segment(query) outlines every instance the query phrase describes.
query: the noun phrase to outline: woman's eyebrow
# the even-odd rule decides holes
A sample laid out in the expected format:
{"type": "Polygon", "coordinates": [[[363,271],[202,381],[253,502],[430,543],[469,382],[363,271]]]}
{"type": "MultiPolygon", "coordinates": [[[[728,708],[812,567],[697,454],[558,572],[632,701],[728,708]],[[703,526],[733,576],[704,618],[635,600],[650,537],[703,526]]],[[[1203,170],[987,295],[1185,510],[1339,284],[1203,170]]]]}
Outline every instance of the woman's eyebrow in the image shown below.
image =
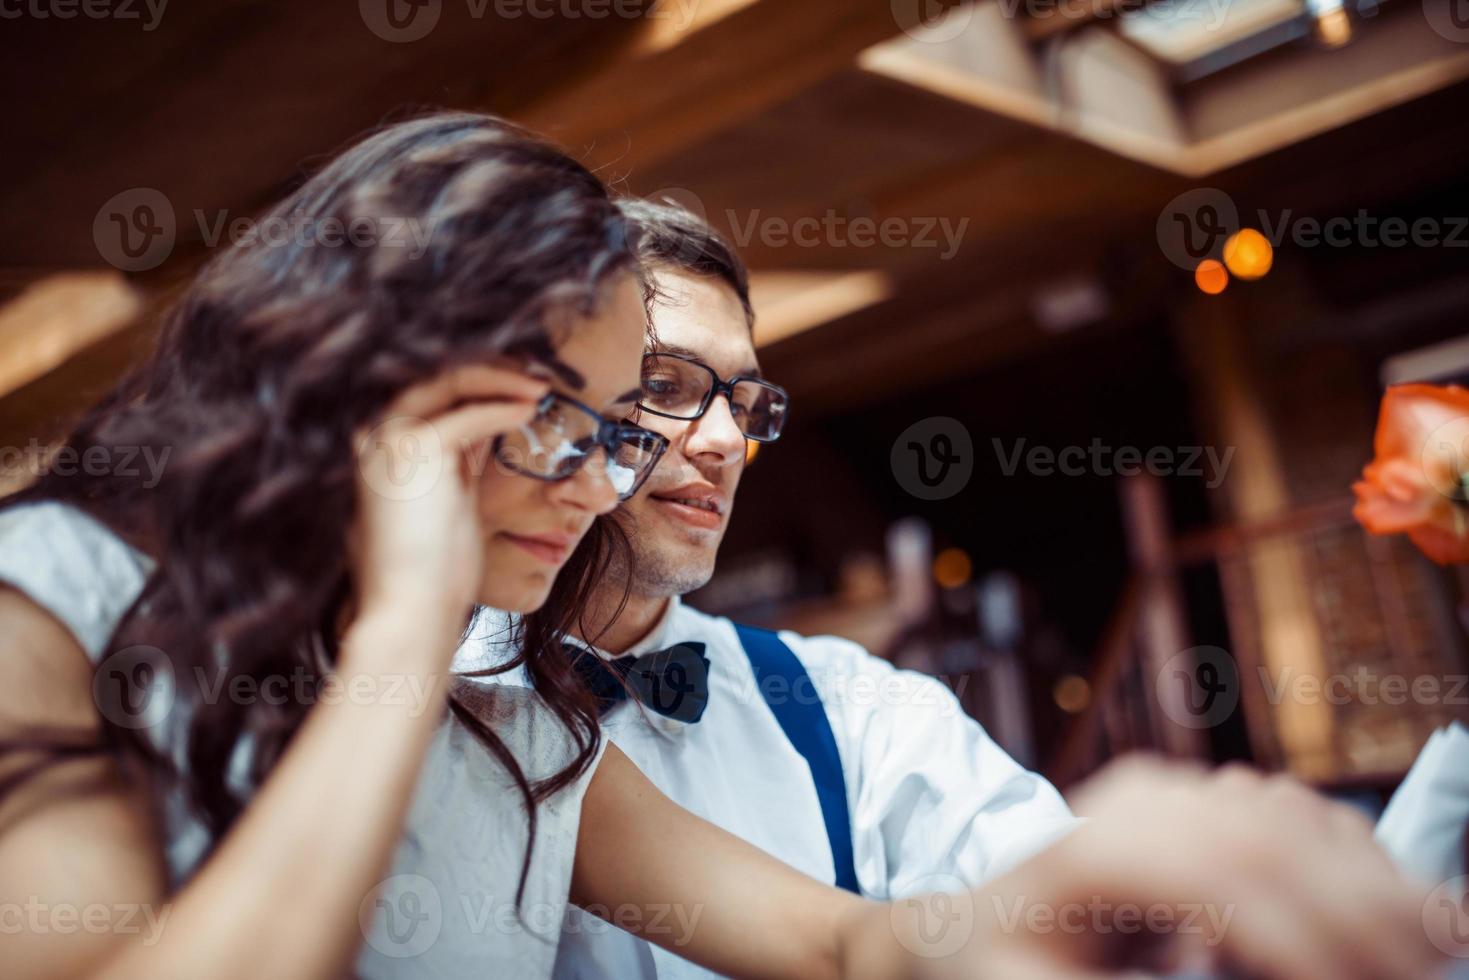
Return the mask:
{"type": "Polygon", "coordinates": [[[535,367],[543,370],[572,391],[580,392],[585,389],[587,382],[583,374],[562,360],[546,336],[533,336],[515,344],[502,353],[514,361],[518,361],[517,369],[535,374],[535,367]]]}
{"type": "Polygon", "coordinates": [[[587,382],[585,376],[557,357],[553,357],[543,362],[556,376],[558,380],[572,390],[579,392],[584,390],[587,382]]]}

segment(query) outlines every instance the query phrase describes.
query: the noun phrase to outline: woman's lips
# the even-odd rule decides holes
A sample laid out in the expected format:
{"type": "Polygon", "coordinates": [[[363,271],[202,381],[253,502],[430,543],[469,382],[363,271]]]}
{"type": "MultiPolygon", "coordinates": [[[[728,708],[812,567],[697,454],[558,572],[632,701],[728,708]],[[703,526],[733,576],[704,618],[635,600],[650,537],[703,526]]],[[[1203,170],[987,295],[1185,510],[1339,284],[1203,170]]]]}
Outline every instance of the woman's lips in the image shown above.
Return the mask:
{"type": "Polygon", "coordinates": [[[545,563],[558,566],[564,563],[571,550],[572,544],[562,539],[518,535],[507,532],[501,532],[504,538],[545,563]]]}

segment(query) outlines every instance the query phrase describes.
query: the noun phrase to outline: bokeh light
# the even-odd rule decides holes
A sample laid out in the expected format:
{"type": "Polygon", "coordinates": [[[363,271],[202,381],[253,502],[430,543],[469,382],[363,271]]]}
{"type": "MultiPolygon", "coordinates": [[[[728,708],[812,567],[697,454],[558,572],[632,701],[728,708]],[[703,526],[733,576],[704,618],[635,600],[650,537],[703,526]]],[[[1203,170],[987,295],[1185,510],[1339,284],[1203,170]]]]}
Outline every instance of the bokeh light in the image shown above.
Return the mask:
{"type": "Polygon", "coordinates": [[[933,564],[933,575],[937,584],[946,589],[956,588],[969,582],[973,571],[971,559],[965,551],[956,547],[950,547],[940,552],[935,558],[933,564]]]}
{"type": "Polygon", "coordinates": [[[1270,243],[1260,231],[1250,228],[1245,228],[1230,236],[1224,245],[1223,258],[1229,272],[1243,280],[1256,280],[1267,274],[1273,265],[1273,249],[1270,243]]]}
{"type": "Polygon", "coordinates": [[[1221,263],[1213,259],[1206,259],[1200,263],[1195,272],[1195,280],[1199,289],[1208,295],[1216,295],[1223,292],[1229,283],[1229,273],[1221,263]]]}
{"type": "Polygon", "coordinates": [[[1069,714],[1081,713],[1091,702],[1091,688],[1088,679],[1077,674],[1068,674],[1059,679],[1053,687],[1053,698],[1058,707],[1069,714]]]}

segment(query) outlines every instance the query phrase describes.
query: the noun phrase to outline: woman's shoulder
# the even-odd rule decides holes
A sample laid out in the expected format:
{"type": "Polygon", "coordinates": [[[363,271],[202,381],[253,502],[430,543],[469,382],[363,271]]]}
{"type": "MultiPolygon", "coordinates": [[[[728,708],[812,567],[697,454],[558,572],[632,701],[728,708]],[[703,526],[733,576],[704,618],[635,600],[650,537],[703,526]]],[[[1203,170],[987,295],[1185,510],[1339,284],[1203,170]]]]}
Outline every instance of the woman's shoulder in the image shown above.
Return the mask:
{"type": "Polygon", "coordinates": [[[10,586],[64,625],[92,660],[100,658],[119,622],[143,592],[154,563],[97,520],[77,508],[55,501],[36,501],[0,508],[0,585],[10,586]]]}
{"type": "MultiPolygon", "coordinates": [[[[450,694],[467,713],[491,730],[515,758],[529,780],[533,782],[555,774],[571,763],[583,744],[537,692],[530,688],[452,675],[450,694]]],[[[452,727],[451,741],[479,741],[467,723],[455,718],[452,727]]]]}

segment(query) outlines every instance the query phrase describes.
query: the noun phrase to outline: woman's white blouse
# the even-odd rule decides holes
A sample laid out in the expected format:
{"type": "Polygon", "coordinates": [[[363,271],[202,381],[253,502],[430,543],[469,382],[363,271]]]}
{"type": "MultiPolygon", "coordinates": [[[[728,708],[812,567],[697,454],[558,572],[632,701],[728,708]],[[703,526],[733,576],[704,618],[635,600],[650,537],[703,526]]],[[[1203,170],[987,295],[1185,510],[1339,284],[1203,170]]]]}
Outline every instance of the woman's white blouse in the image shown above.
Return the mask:
{"type": "MultiPolygon", "coordinates": [[[[404,834],[387,877],[360,904],[358,922],[364,940],[356,971],[366,978],[550,977],[568,895],[582,799],[605,744],[599,745],[593,765],[578,781],[539,805],[534,846],[520,906],[515,901],[529,830],[522,800],[509,773],[453,715],[446,714],[427,752],[404,834]]],[[[154,564],[93,519],[71,507],[49,502],[0,509],[0,581],[21,591],[64,624],[95,663],[100,660],[121,617],[138,598],[154,564]]],[[[533,691],[454,678],[453,683],[477,716],[487,720],[532,781],[558,771],[575,751],[568,732],[533,691]]],[[[203,830],[178,799],[165,806],[168,859],[176,883],[185,882],[198,865],[203,830]]],[[[155,730],[178,733],[179,718],[155,730]]],[[[326,869],[302,867],[300,874],[331,873],[326,869]]],[[[283,910],[282,915],[311,914],[302,910],[283,910]]]]}

